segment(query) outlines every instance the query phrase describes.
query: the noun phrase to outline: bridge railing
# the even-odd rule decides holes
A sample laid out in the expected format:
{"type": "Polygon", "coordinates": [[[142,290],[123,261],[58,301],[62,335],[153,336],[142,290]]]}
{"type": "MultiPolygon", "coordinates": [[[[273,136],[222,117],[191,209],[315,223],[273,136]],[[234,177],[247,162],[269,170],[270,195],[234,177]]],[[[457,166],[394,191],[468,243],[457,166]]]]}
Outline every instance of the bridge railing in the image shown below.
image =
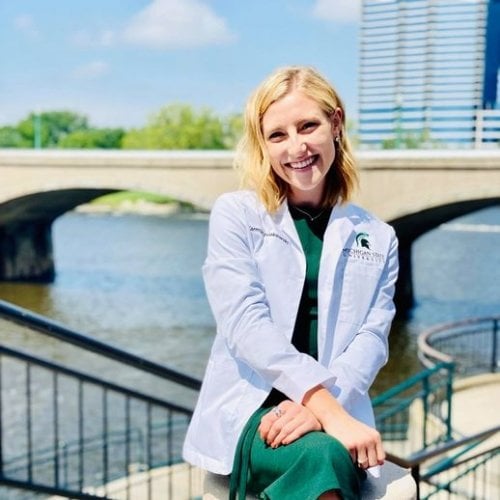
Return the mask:
{"type": "Polygon", "coordinates": [[[487,110],[477,110],[476,123],[475,146],[476,148],[487,147],[498,147],[498,143],[500,142],[500,110],[496,109],[491,109],[487,110]]]}
{"type": "Polygon", "coordinates": [[[190,498],[199,495],[201,490],[201,473],[181,461],[181,448],[192,411],[190,407],[172,402],[175,398],[165,398],[162,385],[175,383],[183,389],[198,390],[199,381],[67,329],[46,319],[5,303],[0,303],[2,335],[12,322],[56,338],[58,343],[69,343],[78,347],[81,357],[87,350],[125,366],[109,380],[100,375],[98,367],[83,371],[6,346],[0,346],[0,486],[74,498],[190,498]],[[122,374],[130,368],[154,375],[156,380],[149,394],[124,384],[122,374]]]}
{"type": "Polygon", "coordinates": [[[486,373],[497,373],[500,364],[499,331],[500,317],[496,316],[482,318],[477,318],[439,325],[424,332],[418,337],[418,356],[425,367],[432,367],[441,362],[454,363],[456,375],[462,377],[486,373]]]}

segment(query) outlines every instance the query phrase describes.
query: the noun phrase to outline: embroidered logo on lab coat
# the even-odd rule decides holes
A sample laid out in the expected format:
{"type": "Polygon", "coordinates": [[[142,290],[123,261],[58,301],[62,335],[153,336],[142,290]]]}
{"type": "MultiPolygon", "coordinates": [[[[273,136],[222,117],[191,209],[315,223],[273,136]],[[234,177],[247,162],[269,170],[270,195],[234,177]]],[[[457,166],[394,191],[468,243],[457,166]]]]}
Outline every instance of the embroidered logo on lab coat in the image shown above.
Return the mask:
{"type": "Polygon", "coordinates": [[[384,255],[371,249],[372,245],[369,234],[365,232],[361,232],[356,235],[355,244],[352,248],[344,248],[342,252],[343,256],[348,259],[352,259],[379,264],[384,264],[385,260],[384,255]]]}
{"type": "Polygon", "coordinates": [[[369,234],[365,232],[361,232],[356,235],[356,245],[359,247],[370,249],[369,234]]]}

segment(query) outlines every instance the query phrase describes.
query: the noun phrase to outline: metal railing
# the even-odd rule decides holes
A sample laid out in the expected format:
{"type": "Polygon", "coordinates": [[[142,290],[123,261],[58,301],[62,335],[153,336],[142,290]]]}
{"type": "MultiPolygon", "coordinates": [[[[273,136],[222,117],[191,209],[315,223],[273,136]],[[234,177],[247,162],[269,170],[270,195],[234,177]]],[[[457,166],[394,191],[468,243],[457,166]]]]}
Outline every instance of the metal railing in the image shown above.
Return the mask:
{"type": "Polygon", "coordinates": [[[418,339],[418,355],[424,366],[431,367],[441,362],[454,363],[456,376],[462,377],[485,373],[496,373],[500,365],[499,332],[500,317],[493,316],[491,317],[470,319],[436,326],[422,333],[418,339]]]}
{"type": "Polygon", "coordinates": [[[499,364],[499,316],[468,320],[436,326],[425,332],[418,338],[419,358],[427,369],[373,399],[377,425],[383,436],[390,460],[404,467],[410,468],[419,488],[418,498],[488,499],[500,497],[500,466],[499,425],[474,435],[464,437],[453,431],[451,416],[454,374],[464,378],[486,373],[497,373],[499,364]]]}
{"type": "Polygon", "coordinates": [[[37,332],[76,346],[83,352],[91,352],[130,368],[154,375],[155,380],[151,395],[121,383],[103,378],[96,367],[84,371],[67,367],[53,360],[43,359],[10,347],[0,346],[0,486],[74,498],[155,498],[156,494],[168,499],[193,498],[200,494],[201,476],[199,471],[181,462],[181,447],[192,412],[191,408],[173,402],[162,396],[155,396],[167,382],[197,391],[200,381],[65,328],[42,317],[0,301],[0,316],[37,332]]]}
{"type": "MultiPolygon", "coordinates": [[[[73,331],[28,311],[0,301],[0,316],[10,325],[17,324],[66,344],[104,359],[107,364],[113,362],[139,371],[143,380],[147,373],[156,377],[149,393],[114,380],[106,380],[97,368],[81,370],[4,346],[0,346],[0,485],[75,498],[155,498],[158,492],[162,498],[193,498],[201,493],[201,474],[181,461],[181,447],[192,410],[188,405],[171,403],[177,398],[158,395],[166,382],[197,392],[200,381],[73,331]]],[[[470,322],[462,322],[458,330],[438,328],[427,334],[426,351],[430,368],[373,399],[378,427],[382,432],[390,460],[412,469],[426,499],[445,489],[459,499],[466,489],[482,499],[478,487],[468,484],[479,476],[494,487],[498,480],[498,446],[484,447],[487,439],[498,435],[498,428],[459,440],[453,439],[451,413],[454,366],[451,355],[436,351],[436,344],[446,352],[462,355],[463,340],[469,333],[492,329],[470,322]]],[[[494,372],[498,364],[495,353],[488,365],[494,372]]],[[[493,337],[498,334],[498,317],[492,325],[493,337]]],[[[486,344],[496,353],[496,339],[486,344]]]]}
{"type": "Polygon", "coordinates": [[[453,364],[447,363],[441,363],[433,367],[420,372],[394,387],[373,398],[372,403],[374,408],[377,429],[381,432],[386,448],[389,452],[400,457],[409,457],[414,453],[439,443],[446,442],[452,439],[452,424],[451,420],[452,398],[453,364]]]}
{"type": "Polygon", "coordinates": [[[497,147],[500,142],[500,110],[496,109],[488,109],[486,110],[479,110],[477,111],[475,127],[475,148],[480,148],[489,146],[497,147]]]}
{"type": "Polygon", "coordinates": [[[417,499],[425,500],[435,498],[489,500],[500,497],[500,448],[498,441],[500,425],[480,433],[458,440],[451,441],[417,453],[410,457],[404,458],[388,453],[387,459],[403,467],[410,469],[417,485],[417,499]]]}

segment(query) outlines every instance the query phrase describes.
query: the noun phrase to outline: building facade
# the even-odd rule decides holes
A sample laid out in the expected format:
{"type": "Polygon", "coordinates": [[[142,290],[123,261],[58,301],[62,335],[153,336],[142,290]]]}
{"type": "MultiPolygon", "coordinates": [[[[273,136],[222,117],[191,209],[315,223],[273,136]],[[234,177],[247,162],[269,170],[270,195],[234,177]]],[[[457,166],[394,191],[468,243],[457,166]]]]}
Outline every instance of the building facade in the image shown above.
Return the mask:
{"type": "Polygon", "coordinates": [[[500,60],[500,0],[362,0],[359,95],[359,147],[365,149],[427,147],[446,147],[479,148],[500,146],[500,112],[498,75],[500,60]]]}

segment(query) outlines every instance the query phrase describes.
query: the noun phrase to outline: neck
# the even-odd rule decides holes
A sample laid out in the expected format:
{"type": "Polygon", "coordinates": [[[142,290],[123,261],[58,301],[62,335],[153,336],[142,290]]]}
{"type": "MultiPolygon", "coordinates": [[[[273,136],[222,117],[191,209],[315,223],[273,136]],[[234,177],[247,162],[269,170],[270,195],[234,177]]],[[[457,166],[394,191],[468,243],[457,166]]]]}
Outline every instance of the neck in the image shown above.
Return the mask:
{"type": "Polygon", "coordinates": [[[317,209],[321,207],[322,195],[317,195],[314,193],[301,193],[297,194],[290,192],[288,199],[288,203],[295,206],[306,208],[310,208],[317,209]]]}

